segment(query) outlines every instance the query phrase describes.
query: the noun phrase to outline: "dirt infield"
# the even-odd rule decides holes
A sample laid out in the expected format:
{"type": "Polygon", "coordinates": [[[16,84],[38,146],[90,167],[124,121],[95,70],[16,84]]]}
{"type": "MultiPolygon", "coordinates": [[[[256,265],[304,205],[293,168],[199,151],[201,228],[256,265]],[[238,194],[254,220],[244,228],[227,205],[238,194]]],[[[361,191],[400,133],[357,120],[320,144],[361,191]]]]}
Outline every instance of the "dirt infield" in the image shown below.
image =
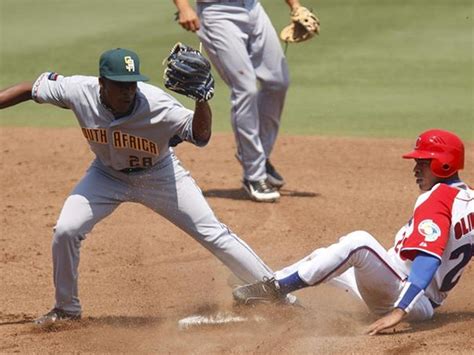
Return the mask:
{"type": "MultiPolygon", "coordinates": [[[[326,285],[302,290],[298,294],[306,309],[292,309],[270,306],[235,311],[232,305],[230,272],[191,238],[159,216],[139,205],[125,204],[92,231],[82,248],[80,271],[80,294],[84,309],[84,320],[49,331],[34,329],[30,320],[50,309],[53,302],[51,251],[51,231],[65,198],[86,169],[92,157],[79,129],[1,128],[1,204],[2,214],[0,244],[0,352],[94,352],[202,354],[215,353],[470,353],[474,348],[474,264],[469,265],[461,281],[431,322],[422,324],[403,323],[388,335],[370,337],[363,334],[365,327],[374,319],[363,306],[341,292],[326,285]],[[265,320],[178,330],[178,320],[193,314],[212,314],[231,311],[250,318],[257,315],[265,320]]],[[[345,233],[359,229],[368,230],[388,248],[398,228],[406,222],[418,193],[411,171],[412,162],[399,159],[401,154],[412,147],[412,141],[388,139],[357,139],[281,136],[274,155],[274,163],[289,182],[282,191],[281,202],[274,204],[259,204],[248,201],[240,185],[240,167],[234,158],[233,136],[216,133],[206,148],[200,149],[187,144],[179,145],[177,152],[185,167],[191,171],[218,217],[249,244],[272,267],[276,269],[295,261],[317,247],[326,245],[345,233]]],[[[474,184],[473,154],[468,154],[466,165],[471,168],[460,174],[468,182],[474,184]]],[[[474,152],[474,144],[469,143],[466,152],[474,152]]]]}

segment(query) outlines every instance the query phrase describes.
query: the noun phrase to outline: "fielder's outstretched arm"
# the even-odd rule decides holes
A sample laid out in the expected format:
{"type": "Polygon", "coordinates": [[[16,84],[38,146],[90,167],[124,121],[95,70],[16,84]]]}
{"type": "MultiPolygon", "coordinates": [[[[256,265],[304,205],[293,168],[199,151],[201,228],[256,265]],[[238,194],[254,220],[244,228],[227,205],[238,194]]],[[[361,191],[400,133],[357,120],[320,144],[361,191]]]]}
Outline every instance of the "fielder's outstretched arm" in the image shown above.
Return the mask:
{"type": "Polygon", "coordinates": [[[0,90],[0,110],[32,99],[31,93],[32,91],[33,82],[22,82],[10,87],[0,90]]]}
{"type": "Polygon", "coordinates": [[[192,125],[193,135],[194,140],[196,141],[198,146],[202,146],[206,145],[209,141],[211,137],[212,129],[212,112],[210,107],[207,102],[196,102],[195,108],[192,125]]]}

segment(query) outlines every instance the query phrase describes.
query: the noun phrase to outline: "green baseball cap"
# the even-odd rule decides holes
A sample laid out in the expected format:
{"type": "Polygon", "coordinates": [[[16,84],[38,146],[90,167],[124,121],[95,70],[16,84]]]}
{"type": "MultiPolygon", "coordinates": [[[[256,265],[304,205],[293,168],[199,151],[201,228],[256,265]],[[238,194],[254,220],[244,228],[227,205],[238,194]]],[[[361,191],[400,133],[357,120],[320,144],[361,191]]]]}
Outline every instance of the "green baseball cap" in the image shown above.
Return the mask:
{"type": "Polygon", "coordinates": [[[139,69],[140,65],[139,59],[137,54],[130,50],[119,48],[109,50],[103,53],[100,58],[99,68],[100,76],[113,81],[124,82],[148,81],[149,78],[141,74],[139,69]]]}

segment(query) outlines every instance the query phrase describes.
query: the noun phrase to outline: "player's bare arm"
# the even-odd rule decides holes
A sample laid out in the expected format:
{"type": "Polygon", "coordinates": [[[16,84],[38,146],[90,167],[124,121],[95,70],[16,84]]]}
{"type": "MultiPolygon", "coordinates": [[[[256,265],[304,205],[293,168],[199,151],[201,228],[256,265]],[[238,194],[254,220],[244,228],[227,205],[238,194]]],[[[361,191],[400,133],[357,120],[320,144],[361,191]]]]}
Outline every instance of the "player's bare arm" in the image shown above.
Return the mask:
{"type": "Polygon", "coordinates": [[[301,6],[300,2],[298,1],[300,0],[286,0],[286,2],[292,11],[293,10],[294,10],[301,6]]]}
{"type": "Polygon", "coordinates": [[[20,103],[32,99],[31,93],[33,82],[23,82],[15,85],[2,90],[0,90],[0,109],[6,108],[20,103]]]}
{"type": "Polygon", "coordinates": [[[198,145],[204,145],[208,143],[210,139],[212,131],[212,112],[210,106],[207,102],[196,102],[192,126],[194,139],[200,144],[198,145]]]}
{"type": "Polygon", "coordinates": [[[174,0],[175,5],[178,10],[178,22],[182,27],[188,31],[195,32],[199,30],[200,26],[200,22],[196,13],[192,6],[190,5],[188,0],[174,0]]]}
{"type": "Polygon", "coordinates": [[[406,312],[399,308],[394,308],[393,310],[375,322],[370,325],[366,333],[370,335],[375,335],[382,331],[393,327],[400,323],[403,318],[406,314],[406,312]]]}

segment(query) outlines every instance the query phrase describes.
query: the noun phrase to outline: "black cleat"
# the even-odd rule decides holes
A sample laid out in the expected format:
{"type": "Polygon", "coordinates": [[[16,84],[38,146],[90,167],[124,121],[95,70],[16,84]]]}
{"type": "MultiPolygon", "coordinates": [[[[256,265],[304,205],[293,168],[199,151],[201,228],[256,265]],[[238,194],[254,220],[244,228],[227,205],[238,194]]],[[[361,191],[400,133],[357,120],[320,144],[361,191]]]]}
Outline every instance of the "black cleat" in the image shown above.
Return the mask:
{"type": "Polygon", "coordinates": [[[237,304],[250,305],[262,303],[285,303],[286,301],[287,295],[281,291],[277,281],[273,278],[269,279],[266,278],[262,281],[237,287],[233,291],[233,298],[237,304]]]}
{"type": "Polygon", "coordinates": [[[283,178],[276,170],[267,158],[265,166],[267,177],[267,182],[271,185],[278,189],[282,187],[285,183],[284,179],[283,178]]]}

